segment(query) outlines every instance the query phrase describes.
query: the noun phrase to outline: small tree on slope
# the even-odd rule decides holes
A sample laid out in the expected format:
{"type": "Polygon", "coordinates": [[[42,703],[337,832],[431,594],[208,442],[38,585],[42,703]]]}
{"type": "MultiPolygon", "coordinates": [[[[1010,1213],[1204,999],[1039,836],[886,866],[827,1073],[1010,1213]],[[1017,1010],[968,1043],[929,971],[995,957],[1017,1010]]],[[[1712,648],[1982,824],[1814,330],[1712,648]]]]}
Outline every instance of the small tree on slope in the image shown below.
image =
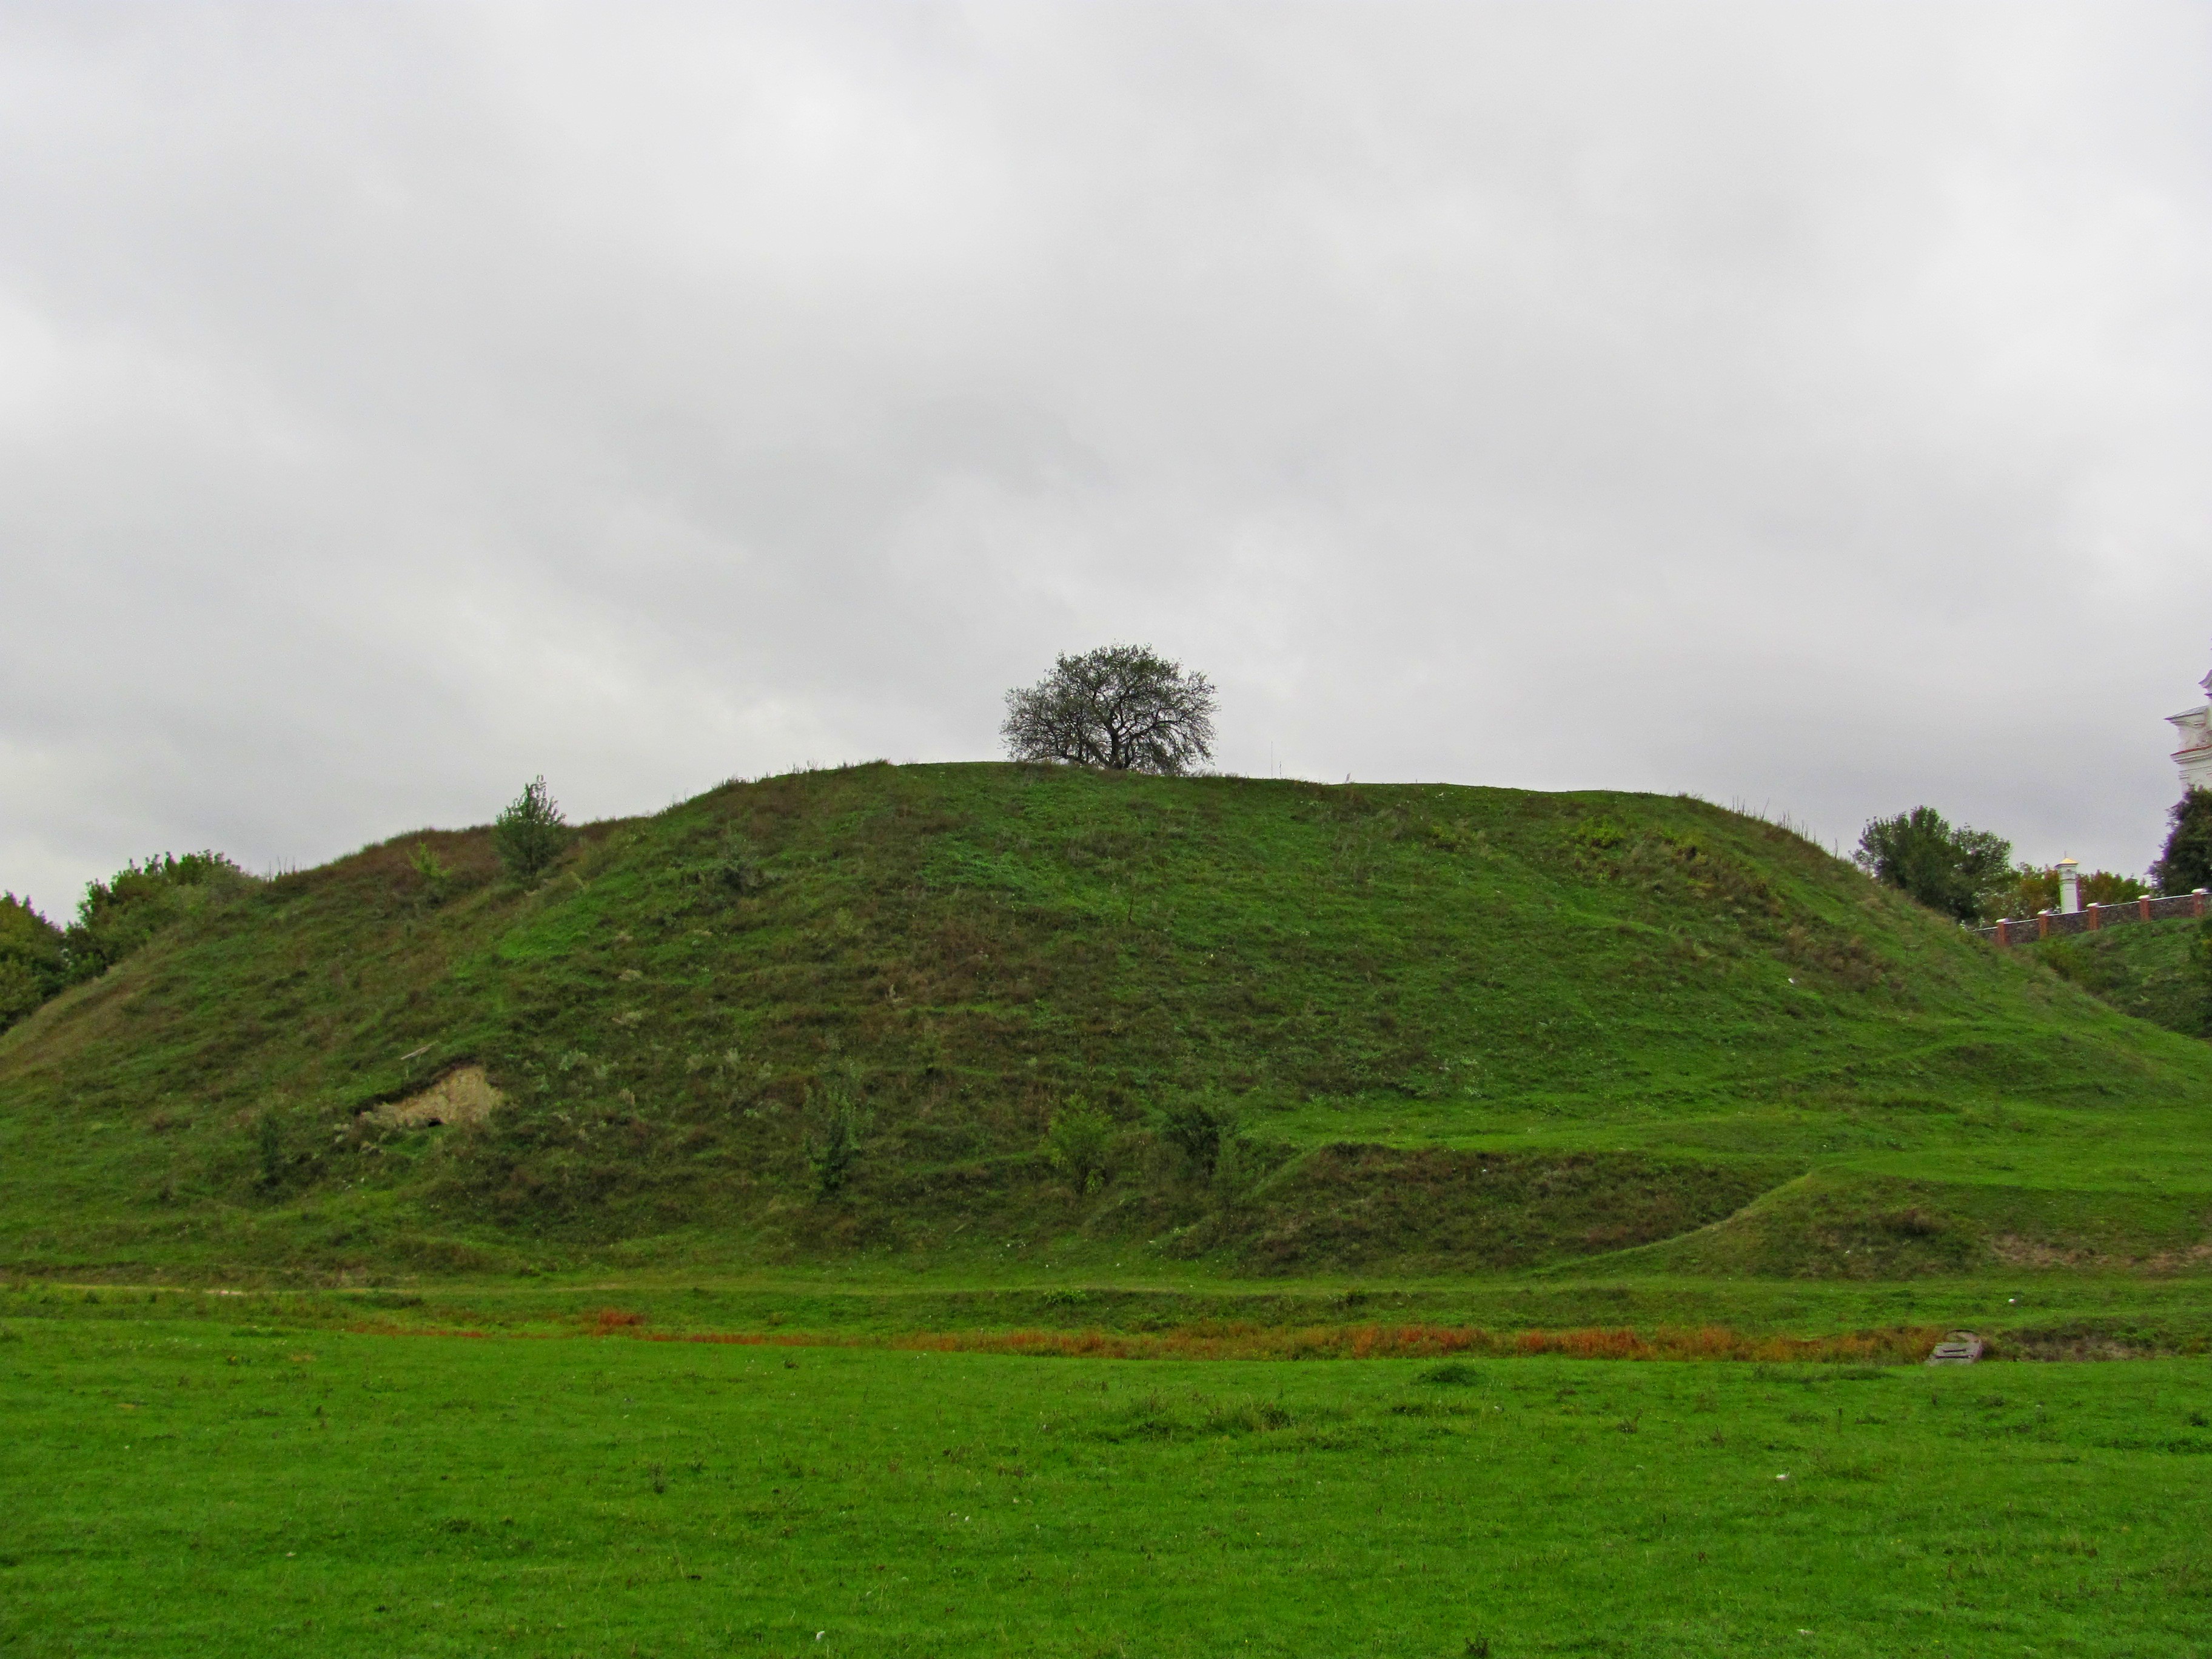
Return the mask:
{"type": "Polygon", "coordinates": [[[1011,757],[1019,760],[1053,760],[1177,776],[1212,757],[1214,691],[1206,677],[1160,657],[1148,646],[1114,645],[1075,656],[1060,655],[1053,673],[1035,687],[1010,690],[1002,734],[1011,757]]]}
{"type": "Polygon", "coordinates": [[[540,775],[497,816],[491,832],[495,848],[504,867],[517,881],[528,882],[544,872],[566,848],[572,835],[556,803],[550,797],[544,778],[540,775]]]}

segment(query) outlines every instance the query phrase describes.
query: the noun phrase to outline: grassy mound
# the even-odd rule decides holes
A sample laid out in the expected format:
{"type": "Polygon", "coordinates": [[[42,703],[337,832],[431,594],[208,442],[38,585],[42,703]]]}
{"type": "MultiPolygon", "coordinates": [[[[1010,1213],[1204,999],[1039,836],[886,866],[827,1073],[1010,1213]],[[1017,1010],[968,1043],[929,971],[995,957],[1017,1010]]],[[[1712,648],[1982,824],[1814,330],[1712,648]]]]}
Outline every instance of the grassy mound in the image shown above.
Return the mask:
{"type": "Polygon", "coordinates": [[[2212,1049],[2116,1012],[2037,963],[1968,937],[1782,829],[1684,798],[1114,776],[1062,768],[863,767],[730,785],[652,817],[597,825],[530,891],[501,882],[484,831],[409,836],[213,906],[0,1038],[0,1258],[18,1269],[210,1273],[246,1265],[331,1273],[893,1258],[973,1273],[1362,1268],[1510,1269],[1668,1246],[1699,1252],[1756,1223],[1762,1243],[1711,1257],[1713,1270],[1790,1274],[1834,1271],[1850,1227],[1756,1222],[1808,1180],[1874,1226],[1906,1182],[2012,1194],[2003,1228],[1952,1229],[1891,1252],[1897,1271],[1959,1271],[2070,1243],[2088,1193],[2113,1194],[2097,1260],[2185,1261],[2212,1192],[2212,1049]],[[1096,1174],[1054,1167],[1044,1137],[1079,1098],[1110,1121],[1096,1174]],[[499,1097],[477,1121],[428,1123],[422,1091],[476,1066],[499,1097]],[[1158,1132],[1165,1112],[1230,1126],[1205,1146],[1158,1132]],[[823,1155],[839,1127],[859,1133],[848,1170],[823,1155]],[[426,883],[422,843],[448,873],[426,883]]]}

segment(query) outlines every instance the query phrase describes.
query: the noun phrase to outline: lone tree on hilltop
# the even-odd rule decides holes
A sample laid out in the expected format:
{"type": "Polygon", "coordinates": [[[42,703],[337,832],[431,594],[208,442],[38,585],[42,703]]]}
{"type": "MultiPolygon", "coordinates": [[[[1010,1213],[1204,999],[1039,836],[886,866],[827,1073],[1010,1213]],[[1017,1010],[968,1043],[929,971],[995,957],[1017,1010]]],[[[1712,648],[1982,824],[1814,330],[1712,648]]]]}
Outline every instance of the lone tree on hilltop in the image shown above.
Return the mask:
{"type": "Polygon", "coordinates": [[[1149,646],[1113,645],[1076,656],[1060,655],[1052,673],[1034,687],[1009,690],[1002,733],[1011,757],[1018,760],[1056,760],[1122,770],[1180,775],[1212,757],[1215,695],[1206,678],[1158,656],[1149,646]]]}
{"type": "Polygon", "coordinates": [[[2192,786],[2170,811],[2171,831],[2160,857],[2151,869],[2162,895],[2185,894],[2200,887],[2212,887],[2212,789],[2192,786]]]}
{"type": "Polygon", "coordinates": [[[2010,842],[1992,833],[1950,825],[1936,809],[1922,805],[1895,817],[1869,822],[1852,860],[1881,882],[1903,890],[1921,903],[1967,923],[1979,920],[1986,904],[1999,896],[2010,881],[2010,842]]]}

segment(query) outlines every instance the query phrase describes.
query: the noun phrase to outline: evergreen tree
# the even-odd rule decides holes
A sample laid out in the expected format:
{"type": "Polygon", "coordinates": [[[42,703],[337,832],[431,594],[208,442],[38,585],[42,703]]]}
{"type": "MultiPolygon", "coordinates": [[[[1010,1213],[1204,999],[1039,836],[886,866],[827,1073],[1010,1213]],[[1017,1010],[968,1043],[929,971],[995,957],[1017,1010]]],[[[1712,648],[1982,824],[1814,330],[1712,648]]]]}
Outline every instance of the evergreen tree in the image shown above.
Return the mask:
{"type": "Polygon", "coordinates": [[[495,850],[504,867],[518,881],[528,883],[549,867],[568,845],[573,835],[556,804],[550,796],[542,775],[527,785],[522,794],[505,808],[495,821],[491,836],[495,850]]]}
{"type": "Polygon", "coordinates": [[[2170,832],[2163,850],[2152,872],[2163,895],[2185,894],[2201,887],[2212,887],[2212,788],[2192,787],[2169,811],[2170,832]]]}

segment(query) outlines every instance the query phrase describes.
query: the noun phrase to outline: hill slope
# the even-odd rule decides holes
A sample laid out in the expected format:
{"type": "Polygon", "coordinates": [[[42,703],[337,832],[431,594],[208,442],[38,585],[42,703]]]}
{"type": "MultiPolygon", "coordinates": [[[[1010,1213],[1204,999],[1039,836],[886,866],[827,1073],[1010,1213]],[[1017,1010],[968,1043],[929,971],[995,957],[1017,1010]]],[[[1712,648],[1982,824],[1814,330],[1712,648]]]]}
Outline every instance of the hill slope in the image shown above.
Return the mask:
{"type": "Polygon", "coordinates": [[[2203,972],[2195,958],[2203,924],[2184,919],[2052,939],[2022,946],[2058,975],[2124,1012],[2193,1037],[2212,1034],[2212,1015],[2203,972]]]}
{"type": "Polygon", "coordinates": [[[2212,1049],[2115,1012],[2027,957],[1977,942],[1784,830],[1683,798],[1117,776],[1059,768],[863,767],[730,785],[650,818],[597,824],[534,891],[499,881],[484,832],[424,833],[276,881],[199,916],[0,1038],[0,1261],[203,1273],[245,1263],[332,1273],[650,1261],[740,1264],[884,1252],[919,1262],[1122,1264],[1195,1256],[1244,1272],[1387,1265],[1406,1272],[1531,1267],[1620,1251],[1669,1271],[1856,1274],[1967,1270],[1996,1261],[2200,1261],[2212,1186],[2212,1049]],[[1114,1120],[1109,1179],[1080,1192],[1038,1152],[1047,1126],[1079,1096],[1114,1120]],[[390,1106],[472,1064],[503,1097],[483,1122],[407,1126],[390,1106]],[[850,1180],[825,1194],[807,1153],[842,1100],[865,1126],[850,1180]],[[1181,1154],[1155,1130],[1162,1110],[1235,1115],[1219,1156],[1181,1154]],[[409,860],[422,842],[455,872],[433,894],[409,860]]]}

